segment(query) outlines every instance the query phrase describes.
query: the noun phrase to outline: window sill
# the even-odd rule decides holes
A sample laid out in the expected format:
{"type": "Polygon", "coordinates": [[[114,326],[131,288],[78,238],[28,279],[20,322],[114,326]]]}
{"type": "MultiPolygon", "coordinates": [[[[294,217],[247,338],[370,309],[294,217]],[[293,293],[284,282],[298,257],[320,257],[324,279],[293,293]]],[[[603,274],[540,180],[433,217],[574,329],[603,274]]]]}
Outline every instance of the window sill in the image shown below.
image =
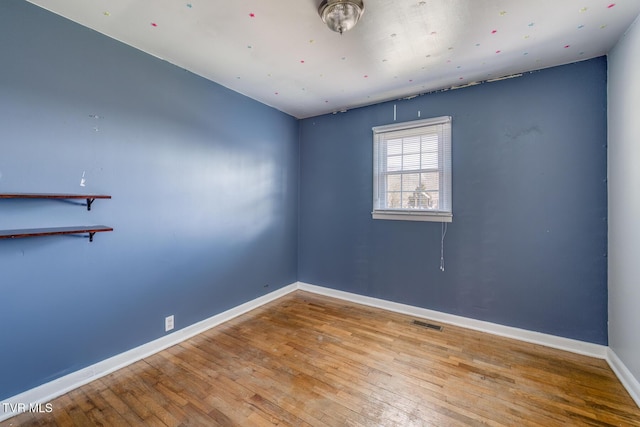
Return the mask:
{"type": "Polygon", "coordinates": [[[372,212],[372,219],[390,220],[413,221],[441,222],[445,222],[449,223],[452,222],[453,213],[441,212],[423,212],[401,211],[376,211],[372,212]]]}

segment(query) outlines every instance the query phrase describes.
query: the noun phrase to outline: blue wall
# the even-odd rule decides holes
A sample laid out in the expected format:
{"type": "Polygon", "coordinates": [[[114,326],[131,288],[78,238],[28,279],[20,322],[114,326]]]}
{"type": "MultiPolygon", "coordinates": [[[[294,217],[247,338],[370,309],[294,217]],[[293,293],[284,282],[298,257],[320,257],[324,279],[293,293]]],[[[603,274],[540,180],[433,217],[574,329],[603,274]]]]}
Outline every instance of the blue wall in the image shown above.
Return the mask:
{"type": "Polygon", "coordinates": [[[345,113],[305,119],[301,124],[301,163],[298,277],[300,281],[496,323],[601,344],[607,344],[607,306],[606,63],[605,57],[528,74],[522,77],[352,110],[345,113]],[[453,223],[449,225],[445,240],[445,272],[439,271],[441,223],[430,223],[372,220],[372,127],[392,123],[395,104],[399,122],[443,115],[452,115],[453,161],[453,223]]]}
{"type": "Polygon", "coordinates": [[[85,224],[110,224],[115,232],[98,234],[92,244],[85,237],[65,236],[0,241],[0,324],[2,328],[0,359],[0,400],[164,335],[164,317],[174,313],[177,330],[297,280],[298,121],[291,117],[20,0],[0,1],[0,192],[92,192],[112,194],[113,200],[95,202],[92,211],[69,203],[50,201],[0,200],[0,228],[7,229],[85,224]],[[84,173],[85,187],[79,186],[84,173]]]}
{"type": "Polygon", "coordinates": [[[173,313],[179,329],[297,280],[492,322],[602,344],[607,344],[606,236],[606,60],[602,58],[532,73],[519,78],[298,121],[282,113],[19,0],[3,0],[0,11],[0,192],[91,192],[112,194],[113,200],[95,202],[92,211],[64,201],[0,200],[0,229],[103,223],[115,227],[115,232],[99,234],[91,244],[83,237],[52,237],[0,241],[0,320],[3,330],[0,357],[0,399],[11,396],[164,335],[163,318],[173,313]],[[439,270],[441,224],[371,220],[372,126],[392,123],[395,104],[399,122],[443,115],[453,115],[453,223],[449,225],[445,243],[446,271],[439,270]]]}

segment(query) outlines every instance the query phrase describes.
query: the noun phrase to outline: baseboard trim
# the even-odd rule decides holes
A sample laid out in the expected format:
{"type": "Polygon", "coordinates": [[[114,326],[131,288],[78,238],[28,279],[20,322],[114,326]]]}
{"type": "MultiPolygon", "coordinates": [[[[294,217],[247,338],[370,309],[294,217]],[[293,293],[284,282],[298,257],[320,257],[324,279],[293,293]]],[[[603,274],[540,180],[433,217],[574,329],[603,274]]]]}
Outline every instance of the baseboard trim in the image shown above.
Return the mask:
{"type": "Polygon", "coordinates": [[[623,385],[637,405],[640,407],[640,383],[633,375],[612,349],[609,347],[607,351],[606,359],[609,365],[623,385]]]}
{"type": "Polygon", "coordinates": [[[44,405],[59,396],[104,376],[188,339],[205,331],[294,291],[299,287],[294,283],[199,322],[140,346],[64,376],[14,396],[2,401],[0,407],[0,422],[27,410],[34,405],[44,405]]]}
{"type": "Polygon", "coordinates": [[[374,307],[492,334],[606,360],[636,403],[640,406],[640,384],[614,352],[606,346],[521,329],[478,320],[394,302],[300,282],[296,282],[214,316],[140,346],[4,400],[0,406],[0,422],[7,419],[23,411],[13,410],[16,404],[31,405],[45,404],[57,397],[79,387],[188,339],[205,331],[297,290],[305,291],[368,306],[374,307]]]}
{"type": "Polygon", "coordinates": [[[437,321],[442,323],[449,324],[535,344],[601,359],[605,360],[637,405],[640,407],[640,383],[610,347],[551,335],[492,323],[408,305],[333,289],[305,283],[297,282],[297,289],[391,311],[437,321]]]}
{"type": "Polygon", "coordinates": [[[507,326],[445,313],[381,299],[361,295],[314,285],[298,282],[298,289],[365,305],[436,321],[478,331],[540,345],[584,355],[601,359],[606,359],[607,351],[607,346],[595,344],[507,326]]]}

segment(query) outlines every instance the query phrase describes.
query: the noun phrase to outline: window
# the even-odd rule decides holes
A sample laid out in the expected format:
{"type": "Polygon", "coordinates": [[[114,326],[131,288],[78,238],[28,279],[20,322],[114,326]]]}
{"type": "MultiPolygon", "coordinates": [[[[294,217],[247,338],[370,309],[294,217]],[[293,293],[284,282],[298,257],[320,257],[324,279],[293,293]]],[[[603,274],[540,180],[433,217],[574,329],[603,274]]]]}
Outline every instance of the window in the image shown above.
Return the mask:
{"type": "Polygon", "coordinates": [[[372,215],[374,219],[407,220],[452,222],[451,185],[451,117],[444,116],[435,118],[374,127],[374,194],[372,215]]]}

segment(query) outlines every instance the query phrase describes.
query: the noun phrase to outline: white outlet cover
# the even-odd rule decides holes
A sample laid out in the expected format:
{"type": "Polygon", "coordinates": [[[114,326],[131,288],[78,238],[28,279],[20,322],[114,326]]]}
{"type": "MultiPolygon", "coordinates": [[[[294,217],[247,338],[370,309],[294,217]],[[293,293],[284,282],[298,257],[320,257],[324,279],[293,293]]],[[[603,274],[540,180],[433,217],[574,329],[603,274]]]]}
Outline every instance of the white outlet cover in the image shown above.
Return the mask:
{"type": "Polygon", "coordinates": [[[169,331],[173,329],[174,329],[174,315],[170,315],[172,316],[167,316],[165,319],[165,331],[169,331]]]}

